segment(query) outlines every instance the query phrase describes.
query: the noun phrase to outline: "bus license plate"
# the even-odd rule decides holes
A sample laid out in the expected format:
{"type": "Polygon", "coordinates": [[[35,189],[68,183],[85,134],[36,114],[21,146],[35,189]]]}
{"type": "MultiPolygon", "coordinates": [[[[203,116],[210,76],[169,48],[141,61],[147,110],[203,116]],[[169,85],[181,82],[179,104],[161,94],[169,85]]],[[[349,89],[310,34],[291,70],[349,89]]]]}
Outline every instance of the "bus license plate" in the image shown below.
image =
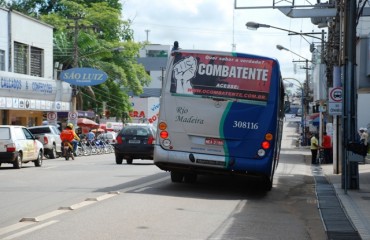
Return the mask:
{"type": "Polygon", "coordinates": [[[205,140],[205,144],[210,145],[220,145],[220,146],[224,144],[223,140],[222,139],[210,138],[206,138],[205,140]]]}

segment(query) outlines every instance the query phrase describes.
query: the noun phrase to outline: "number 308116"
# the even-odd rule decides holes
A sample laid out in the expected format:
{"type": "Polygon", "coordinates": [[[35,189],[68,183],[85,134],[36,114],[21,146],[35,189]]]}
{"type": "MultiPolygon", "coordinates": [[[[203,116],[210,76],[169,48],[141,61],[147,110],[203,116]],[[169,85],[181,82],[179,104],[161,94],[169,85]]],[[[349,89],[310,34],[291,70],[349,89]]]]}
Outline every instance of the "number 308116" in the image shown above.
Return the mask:
{"type": "Polygon", "coordinates": [[[233,128],[237,128],[250,129],[258,129],[258,123],[251,122],[239,121],[234,121],[233,124],[233,128]]]}

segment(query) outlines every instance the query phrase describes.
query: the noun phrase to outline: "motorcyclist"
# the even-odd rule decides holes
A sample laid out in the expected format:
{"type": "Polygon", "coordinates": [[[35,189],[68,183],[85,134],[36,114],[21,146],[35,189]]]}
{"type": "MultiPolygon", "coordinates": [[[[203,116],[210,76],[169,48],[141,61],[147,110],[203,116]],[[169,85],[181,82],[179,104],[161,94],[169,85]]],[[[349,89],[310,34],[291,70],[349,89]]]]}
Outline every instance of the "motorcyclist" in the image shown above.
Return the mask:
{"type": "Polygon", "coordinates": [[[60,135],[61,140],[63,141],[67,141],[72,143],[73,149],[73,153],[75,156],[77,155],[76,152],[78,144],[78,143],[80,140],[80,139],[76,133],[75,133],[73,124],[72,123],[68,123],[66,127],[62,132],[60,135]]]}

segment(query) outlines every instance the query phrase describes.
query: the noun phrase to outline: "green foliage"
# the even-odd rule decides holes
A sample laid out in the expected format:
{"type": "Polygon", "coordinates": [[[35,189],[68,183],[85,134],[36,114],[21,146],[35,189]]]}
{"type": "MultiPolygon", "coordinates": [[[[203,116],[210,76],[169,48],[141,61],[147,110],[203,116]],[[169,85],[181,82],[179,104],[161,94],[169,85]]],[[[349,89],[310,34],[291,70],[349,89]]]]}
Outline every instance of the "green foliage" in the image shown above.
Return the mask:
{"type": "Polygon", "coordinates": [[[87,87],[79,87],[78,104],[78,109],[87,110],[98,110],[98,114],[102,114],[103,102],[105,102],[111,116],[120,118],[131,109],[128,93],[132,92],[136,95],[143,93],[143,86],[150,84],[150,79],[143,66],[138,64],[136,60],[139,51],[142,46],[138,43],[133,42],[133,32],[130,27],[131,21],[121,19],[122,6],[119,0],[13,0],[9,3],[9,7],[28,15],[38,18],[54,27],[54,61],[63,64],[63,70],[75,67],[88,67],[100,69],[108,74],[108,80],[104,83],[97,86],[87,87]]]}

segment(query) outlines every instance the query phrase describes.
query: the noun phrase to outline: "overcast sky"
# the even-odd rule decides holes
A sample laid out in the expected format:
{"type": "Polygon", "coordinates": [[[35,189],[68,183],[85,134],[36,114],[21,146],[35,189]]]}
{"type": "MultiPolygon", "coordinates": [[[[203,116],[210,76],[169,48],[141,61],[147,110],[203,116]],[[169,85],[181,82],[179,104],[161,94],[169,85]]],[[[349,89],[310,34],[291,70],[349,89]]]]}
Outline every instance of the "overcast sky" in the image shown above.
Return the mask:
{"type": "MultiPolygon", "coordinates": [[[[305,60],[287,51],[281,51],[276,48],[277,43],[306,58],[311,59],[311,54],[309,50],[309,43],[313,42],[318,43],[317,39],[307,37],[306,40],[300,36],[289,36],[287,32],[271,28],[260,28],[254,31],[246,28],[246,22],[252,21],[290,30],[297,32],[322,32],[319,28],[311,23],[311,19],[293,19],[286,16],[277,9],[248,9],[234,10],[234,0],[123,0],[123,18],[133,20],[134,40],[141,42],[148,39],[151,44],[173,45],[174,40],[179,41],[180,47],[184,49],[198,49],[224,51],[232,51],[232,45],[235,44],[236,52],[248,53],[272,57],[279,60],[283,77],[297,78],[303,82],[305,76],[304,63],[297,63],[295,74],[293,60],[305,60]]],[[[238,6],[251,6],[252,2],[259,5],[271,6],[274,0],[238,0],[238,6]]],[[[307,0],[296,0],[295,4],[307,5],[307,0]]],[[[314,35],[320,37],[322,35],[314,35]]]]}

